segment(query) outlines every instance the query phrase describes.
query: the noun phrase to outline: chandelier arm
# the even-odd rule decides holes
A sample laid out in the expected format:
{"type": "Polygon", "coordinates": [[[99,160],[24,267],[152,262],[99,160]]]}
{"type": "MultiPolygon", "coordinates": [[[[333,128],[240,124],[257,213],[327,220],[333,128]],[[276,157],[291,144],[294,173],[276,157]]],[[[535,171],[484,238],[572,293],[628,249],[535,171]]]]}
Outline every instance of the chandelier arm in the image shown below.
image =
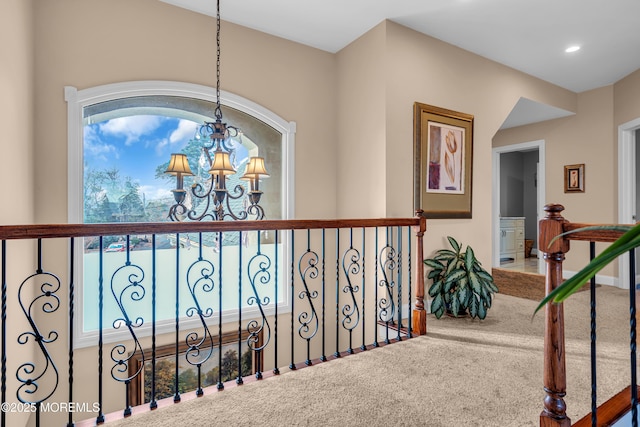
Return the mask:
{"type": "Polygon", "coordinates": [[[249,215],[253,215],[255,220],[263,220],[265,217],[265,213],[263,207],[258,204],[252,204],[247,207],[246,211],[249,215]]]}
{"type": "Polygon", "coordinates": [[[217,215],[212,213],[208,213],[213,200],[213,205],[216,206],[215,194],[213,191],[213,185],[210,185],[207,191],[204,193],[200,192],[205,188],[199,183],[194,185],[191,190],[194,197],[198,199],[205,200],[205,204],[201,214],[197,214],[195,208],[190,210],[186,216],[191,220],[201,221],[206,218],[210,218],[213,220],[217,219],[217,215]]]}
{"type": "Polygon", "coordinates": [[[245,194],[245,189],[242,185],[238,184],[233,190],[233,192],[229,191],[226,197],[226,212],[222,218],[229,217],[235,220],[247,220],[247,213],[244,209],[239,214],[234,213],[230,204],[230,199],[235,200],[242,198],[245,194]]]}

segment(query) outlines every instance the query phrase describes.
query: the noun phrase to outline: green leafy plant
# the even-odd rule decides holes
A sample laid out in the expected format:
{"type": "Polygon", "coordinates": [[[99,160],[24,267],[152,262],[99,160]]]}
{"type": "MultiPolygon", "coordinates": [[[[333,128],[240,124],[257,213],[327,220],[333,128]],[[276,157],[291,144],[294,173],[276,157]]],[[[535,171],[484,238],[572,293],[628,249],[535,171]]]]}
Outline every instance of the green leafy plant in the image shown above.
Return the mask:
{"type": "Polygon", "coordinates": [[[549,302],[560,303],[576,292],[588,281],[592,278],[607,265],[613,261],[618,257],[632,249],[640,246],[640,222],[634,226],[621,225],[601,226],[592,226],[579,228],[556,236],[550,243],[550,245],[558,239],[566,235],[582,231],[599,230],[611,230],[625,232],[621,236],[576,274],[564,282],[550,293],[543,299],[535,310],[534,315],[549,302]]]}
{"type": "Polygon", "coordinates": [[[492,277],[482,266],[475,256],[473,249],[468,245],[464,252],[461,245],[452,237],[447,237],[452,249],[439,249],[433,258],[429,258],[422,261],[431,269],[427,276],[432,282],[428,293],[433,299],[431,303],[431,311],[438,319],[447,311],[451,312],[454,316],[467,311],[472,318],[484,319],[492,303],[492,294],[499,291],[492,277]]]}

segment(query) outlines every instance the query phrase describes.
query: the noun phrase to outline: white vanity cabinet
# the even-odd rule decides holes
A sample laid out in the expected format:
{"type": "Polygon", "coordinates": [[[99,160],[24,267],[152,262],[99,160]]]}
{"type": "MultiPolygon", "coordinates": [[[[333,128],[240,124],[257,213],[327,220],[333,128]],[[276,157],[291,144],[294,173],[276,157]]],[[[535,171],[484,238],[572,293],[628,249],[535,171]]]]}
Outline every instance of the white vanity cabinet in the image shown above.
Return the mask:
{"type": "Polygon", "coordinates": [[[525,248],[524,241],[524,227],[525,217],[500,217],[500,263],[522,262],[524,259],[525,248]]]}

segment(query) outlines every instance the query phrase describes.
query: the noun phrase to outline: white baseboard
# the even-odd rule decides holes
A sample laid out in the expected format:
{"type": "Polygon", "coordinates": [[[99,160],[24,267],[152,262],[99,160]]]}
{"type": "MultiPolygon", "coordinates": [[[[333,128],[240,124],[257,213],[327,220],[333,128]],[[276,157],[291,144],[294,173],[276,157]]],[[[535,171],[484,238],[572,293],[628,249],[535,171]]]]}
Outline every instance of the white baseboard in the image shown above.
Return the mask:
{"type": "MultiPolygon", "coordinates": [[[[596,283],[598,284],[612,286],[619,287],[619,280],[617,277],[601,275],[596,275],[596,283]]],[[[573,271],[563,270],[563,279],[567,279],[575,275],[577,272],[573,271]]]]}

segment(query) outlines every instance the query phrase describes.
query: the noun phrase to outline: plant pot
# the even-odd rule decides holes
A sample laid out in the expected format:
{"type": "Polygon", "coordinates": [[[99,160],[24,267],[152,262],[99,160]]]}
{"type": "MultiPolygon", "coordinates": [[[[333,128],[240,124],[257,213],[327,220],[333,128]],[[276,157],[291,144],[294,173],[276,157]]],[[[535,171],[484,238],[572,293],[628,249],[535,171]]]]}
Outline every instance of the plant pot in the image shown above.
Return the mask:
{"type": "Polygon", "coordinates": [[[450,317],[455,317],[459,318],[468,316],[468,313],[466,309],[461,307],[458,310],[457,314],[453,312],[452,308],[451,308],[448,303],[445,312],[445,314],[450,317]]]}

